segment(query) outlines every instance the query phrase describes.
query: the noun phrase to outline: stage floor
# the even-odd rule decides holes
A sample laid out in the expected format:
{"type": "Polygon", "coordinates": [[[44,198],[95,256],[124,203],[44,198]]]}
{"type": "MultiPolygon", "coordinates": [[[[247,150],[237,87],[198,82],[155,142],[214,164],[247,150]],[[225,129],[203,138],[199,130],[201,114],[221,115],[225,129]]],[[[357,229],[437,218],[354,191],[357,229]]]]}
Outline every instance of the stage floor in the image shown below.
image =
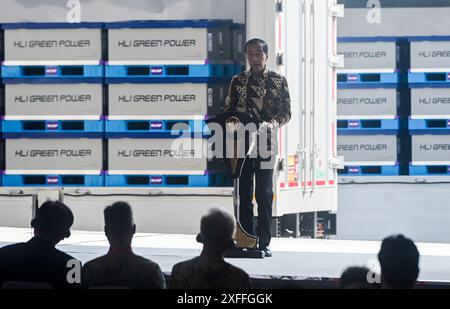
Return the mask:
{"type": "MultiPolygon", "coordinates": [[[[227,259],[228,262],[245,270],[254,278],[287,278],[299,280],[309,278],[338,278],[346,267],[353,266],[367,266],[372,269],[379,270],[379,265],[377,261],[377,255],[381,242],[367,241],[299,239],[285,238],[273,238],[271,245],[273,257],[261,259],[227,259]]],[[[201,250],[201,245],[195,241],[195,235],[144,234],[139,233],[134,236],[133,244],[134,252],[152,260],[160,265],[163,271],[169,275],[174,264],[197,256],[201,250]]],[[[419,280],[431,282],[450,282],[450,244],[416,243],[421,255],[419,280]]],[[[79,259],[84,263],[106,253],[108,249],[108,242],[102,232],[92,232],[72,231],[72,235],[58,246],[62,250],[79,259]]],[[[27,241],[32,235],[32,229],[0,228],[0,247],[10,243],[27,241]]]]}

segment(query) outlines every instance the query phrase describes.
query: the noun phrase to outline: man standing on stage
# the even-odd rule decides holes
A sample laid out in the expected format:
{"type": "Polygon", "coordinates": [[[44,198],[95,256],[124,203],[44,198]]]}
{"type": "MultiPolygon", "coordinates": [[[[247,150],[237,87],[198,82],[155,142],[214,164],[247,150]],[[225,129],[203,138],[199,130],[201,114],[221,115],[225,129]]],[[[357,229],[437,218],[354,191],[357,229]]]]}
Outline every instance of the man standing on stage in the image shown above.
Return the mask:
{"type": "Polygon", "coordinates": [[[224,111],[234,111],[243,112],[263,121],[260,129],[266,130],[268,139],[267,148],[268,157],[263,155],[259,146],[257,158],[248,158],[242,170],[239,186],[240,198],[240,222],[244,230],[248,233],[254,235],[253,190],[253,177],[257,178],[255,194],[258,207],[258,221],[256,234],[259,238],[259,245],[267,258],[272,255],[268,247],[271,239],[271,229],[273,194],[273,177],[274,159],[277,153],[274,141],[279,127],[284,125],[291,119],[290,97],[286,78],[277,73],[267,70],[268,46],[264,40],[255,38],[248,41],[245,46],[245,53],[250,69],[233,77],[225,104],[224,111]]]}

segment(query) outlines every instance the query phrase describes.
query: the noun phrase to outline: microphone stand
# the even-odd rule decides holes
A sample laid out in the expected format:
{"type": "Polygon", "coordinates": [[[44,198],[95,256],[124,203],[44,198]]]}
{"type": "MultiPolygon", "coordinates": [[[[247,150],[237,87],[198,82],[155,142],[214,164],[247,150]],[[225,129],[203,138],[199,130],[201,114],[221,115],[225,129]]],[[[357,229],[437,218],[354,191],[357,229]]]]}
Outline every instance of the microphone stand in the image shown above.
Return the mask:
{"type": "Polygon", "coordinates": [[[241,174],[246,161],[249,156],[252,152],[256,144],[257,139],[259,130],[252,133],[252,140],[248,150],[243,160],[238,176],[234,180],[234,203],[235,215],[237,223],[236,230],[236,235],[238,239],[238,245],[241,241],[241,247],[236,247],[227,251],[225,255],[226,258],[264,258],[264,252],[258,249],[258,238],[246,232],[242,227],[240,220],[240,192],[239,187],[241,174]],[[242,244],[242,242],[246,242],[246,245],[242,244]]]}

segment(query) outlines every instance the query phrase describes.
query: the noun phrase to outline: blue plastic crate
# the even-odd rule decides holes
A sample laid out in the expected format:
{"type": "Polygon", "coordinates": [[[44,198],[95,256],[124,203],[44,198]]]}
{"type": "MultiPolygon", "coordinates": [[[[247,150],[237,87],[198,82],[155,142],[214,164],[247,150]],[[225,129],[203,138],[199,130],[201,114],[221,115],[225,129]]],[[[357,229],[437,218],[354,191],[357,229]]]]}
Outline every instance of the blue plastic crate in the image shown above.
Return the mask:
{"type": "MultiPolygon", "coordinates": [[[[26,60],[26,63],[21,63],[23,59],[8,59],[6,54],[2,63],[2,75],[6,80],[18,78],[24,79],[30,82],[36,82],[35,79],[41,79],[44,84],[46,80],[59,80],[64,79],[77,82],[84,78],[96,79],[100,84],[104,75],[104,68],[101,62],[101,53],[98,58],[89,60],[89,62],[78,61],[77,63],[67,64],[59,64],[53,61],[57,59],[39,60],[39,63],[34,63],[33,58],[26,60]],[[9,63],[9,61],[19,61],[19,63],[9,63]]],[[[6,31],[24,30],[39,31],[39,33],[47,33],[53,30],[70,30],[79,31],[76,29],[98,29],[100,35],[104,23],[93,23],[89,22],[77,23],[58,22],[50,23],[42,23],[26,22],[24,23],[5,23],[0,27],[6,31]]],[[[76,60],[74,59],[67,59],[61,61],[76,60]]],[[[30,55],[34,49],[30,49],[30,55]]],[[[28,35],[27,38],[33,37],[28,35]]]]}
{"type": "Polygon", "coordinates": [[[106,64],[106,71],[105,75],[107,79],[114,78],[123,78],[125,77],[130,79],[148,77],[155,78],[159,78],[202,77],[230,77],[235,75],[236,68],[234,64],[208,64],[192,65],[188,64],[184,65],[163,65],[165,64],[157,65],[112,65],[106,64]]]}
{"type": "Polygon", "coordinates": [[[105,82],[108,84],[123,84],[127,83],[138,84],[181,84],[185,83],[206,84],[229,84],[232,78],[229,76],[225,77],[163,77],[159,78],[137,77],[131,79],[127,77],[119,77],[105,78],[105,82]]]}
{"type": "Polygon", "coordinates": [[[204,120],[106,120],[105,137],[155,137],[177,137],[183,134],[189,133],[202,135],[207,133],[207,127],[204,120]]]}
{"type": "Polygon", "coordinates": [[[187,187],[209,187],[213,186],[218,187],[231,185],[232,180],[228,177],[224,175],[105,175],[105,186],[110,187],[187,187]]]}
{"type": "Polygon", "coordinates": [[[76,137],[103,137],[104,133],[104,120],[2,120],[2,126],[3,136],[6,138],[31,137],[61,137],[65,136],[76,137]]]}
{"type": "Polygon", "coordinates": [[[234,75],[240,74],[242,72],[246,70],[246,64],[244,63],[239,62],[235,62],[234,67],[234,75]]]}
{"type": "Polygon", "coordinates": [[[232,20],[226,20],[204,19],[192,19],[190,20],[139,20],[131,21],[115,22],[105,23],[104,26],[107,29],[119,29],[126,28],[137,29],[160,28],[211,28],[227,26],[232,26],[232,20]]]}
{"type": "Polygon", "coordinates": [[[398,42],[403,37],[391,36],[371,36],[369,37],[338,37],[337,39],[338,43],[350,43],[355,42],[353,43],[364,42],[398,42]]]}
{"type": "Polygon", "coordinates": [[[393,166],[345,166],[345,168],[341,170],[338,170],[338,175],[341,176],[395,176],[401,174],[401,169],[399,165],[395,165],[393,166]]]}
{"type": "Polygon", "coordinates": [[[441,63],[447,59],[448,59],[447,55],[429,55],[422,58],[424,62],[416,64],[418,55],[413,52],[423,52],[428,53],[432,51],[441,50],[441,47],[432,47],[431,45],[435,43],[442,43],[444,46],[449,44],[450,40],[450,36],[413,36],[407,38],[411,45],[411,68],[408,72],[408,80],[411,87],[432,87],[435,85],[440,85],[446,87],[450,86],[450,71],[443,71],[449,69],[440,69],[443,68],[448,68],[448,62],[441,63]],[[414,51],[413,44],[422,44],[426,45],[425,46],[414,51]]]}
{"type": "Polygon", "coordinates": [[[97,22],[84,22],[78,23],[56,22],[45,23],[37,22],[25,22],[21,23],[5,23],[1,25],[0,29],[79,29],[83,28],[90,29],[103,29],[103,23],[97,22]]]}
{"type": "Polygon", "coordinates": [[[444,176],[449,175],[450,177],[450,165],[414,165],[410,164],[409,169],[409,174],[412,175],[418,175],[437,176],[444,176]]]}
{"type": "Polygon", "coordinates": [[[108,35],[108,60],[117,65],[142,64],[199,64],[214,62],[221,63],[228,62],[232,63],[233,58],[231,53],[232,47],[231,33],[233,25],[232,20],[193,19],[189,20],[141,20],[105,23],[108,35]],[[135,62],[147,58],[153,62],[135,62]],[[196,35],[190,36],[192,27],[196,35]],[[131,38],[128,32],[134,32],[131,38]]]}
{"type": "Polygon", "coordinates": [[[366,120],[337,120],[337,128],[338,134],[343,135],[350,134],[348,135],[363,134],[397,134],[402,128],[401,122],[399,118],[394,119],[382,119],[378,120],[374,119],[366,120]]]}
{"type": "Polygon", "coordinates": [[[90,79],[97,82],[102,82],[104,74],[104,68],[102,64],[97,65],[34,65],[18,66],[2,65],[2,78],[6,80],[9,79],[20,79],[24,80],[42,79],[46,80],[57,79],[55,80],[62,79],[77,82],[81,81],[85,79],[90,79]]]}
{"type": "Polygon", "coordinates": [[[6,78],[2,80],[3,84],[77,84],[81,83],[90,84],[100,84],[103,82],[103,78],[76,78],[78,77],[72,78],[53,78],[40,77],[36,78],[6,78]]]}
{"type": "Polygon", "coordinates": [[[411,87],[428,87],[434,85],[440,85],[444,87],[450,87],[450,72],[414,72],[408,71],[408,81],[411,87]]]}
{"type": "Polygon", "coordinates": [[[8,187],[51,187],[100,187],[104,186],[104,175],[6,175],[2,175],[3,186],[8,187]]]}
{"type": "Polygon", "coordinates": [[[409,118],[408,126],[410,133],[429,134],[450,134],[450,119],[413,119],[409,118]]]}
{"type": "Polygon", "coordinates": [[[338,87],[342,89],[351,88],[388,88],[386,87],[396,88],[399,82],[399,75],[398,71],[393,73],[338,73],[337,81],[338,87]]]}

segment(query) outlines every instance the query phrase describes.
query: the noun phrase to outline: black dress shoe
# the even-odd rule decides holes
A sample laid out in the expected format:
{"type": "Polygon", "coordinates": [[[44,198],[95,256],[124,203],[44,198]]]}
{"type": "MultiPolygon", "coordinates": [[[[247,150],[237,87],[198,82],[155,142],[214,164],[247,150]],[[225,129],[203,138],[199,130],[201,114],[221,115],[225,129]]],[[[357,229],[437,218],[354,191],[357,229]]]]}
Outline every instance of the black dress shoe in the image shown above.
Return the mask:
{"type": "Polygon", "coordinates": [[[264,257],[272,257],[272,253],[268,247],[261,249],[263,251],[264,257]]]}

